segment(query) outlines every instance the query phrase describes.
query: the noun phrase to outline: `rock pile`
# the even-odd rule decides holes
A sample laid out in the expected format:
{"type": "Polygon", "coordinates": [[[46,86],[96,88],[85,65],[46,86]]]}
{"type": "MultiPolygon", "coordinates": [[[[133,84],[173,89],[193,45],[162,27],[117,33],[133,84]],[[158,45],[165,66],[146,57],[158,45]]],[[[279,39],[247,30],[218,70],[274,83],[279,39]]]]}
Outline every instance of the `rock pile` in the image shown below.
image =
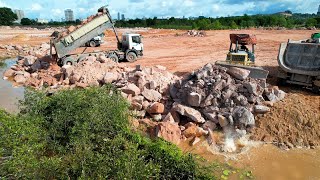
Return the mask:
{"type": "Polygon", "coordinates": [[[186,78],[182,79],[167,71],[164,66],[146,67],[136,66],[136,68],[130,68],[112,61],[101,54],[96,56],[88,56],[86,60],[79,63],[73,66],[66,65],[61,68],[53,63],[48,56],[38,59],[33,56],[28,56],[18,60],[18,64],[13,66],[5,72],[4,77],[11,77],[18,83],[35,87],[40,88],[46,85],[51,89],[99,86],[107,83],[111,83],[122,92],[123,97],[127,98],[131,105],[131,109],[135,117],[140,118],[151,118],[156,122],[154,130],[155,136],[163,138],[179,145],[180,139],[193,138],[193,144],[199,142],[199,137],[205,135],[209,138],[211,143],[215,143],[211,133],[217,129],[221,129],[230,131],[240,137],[246,134],[255,124],[255,114],[262,114],[270,111],[269,107],[281,100],[285,97],[285,93],[276,87],[271,87],[263,80],[247,78],[251,71],[237,68],[232,68],[228,69],[210,64],[205,65],[204,67],[192,73],[186,78]]]}
{"type": "Polygon", "coordinates": [[[186,35],[194,37],[202,37],[206,36],[206,32],[204,31],[190,30],[188,30],[186,34],[186,35]]]}
{"type": "Polygon", "coordinates": [[[32,47],[33,46],[27,45],[0,45],[0,50],[5,50],[4,54],[0,55],[4,57],[7,56],[16,56],[20,55],[22,56],[29,55],[34,56],[38,58],[40,58],[48,54],[49,54],[50,46],[48,43],[42,43],[41,45],[32,47]]]}
{"type": "Polygon", "coordinates": [[[180,80],[170,86],[170,94],[174,102],[169,114],[165,117],[164,121],[178,122],[183,135],[188,138],[193,136],[195,141],[200,135],[208,135],[217,128],[230,129],[239,136],[246,134],[246,130],[250,130],[255,123],[254,114],[266,113],[270,111],[269,107],[271,104],[281,100],[285,97],[285,93],[276,87],[269,87],[264,80],[260,80],[248,78],[250,71],[237,68],[231,68],[228,70],[225,68],[211,64],[204,65],[204,67],[193,73],[186,79],[180,80]]]}

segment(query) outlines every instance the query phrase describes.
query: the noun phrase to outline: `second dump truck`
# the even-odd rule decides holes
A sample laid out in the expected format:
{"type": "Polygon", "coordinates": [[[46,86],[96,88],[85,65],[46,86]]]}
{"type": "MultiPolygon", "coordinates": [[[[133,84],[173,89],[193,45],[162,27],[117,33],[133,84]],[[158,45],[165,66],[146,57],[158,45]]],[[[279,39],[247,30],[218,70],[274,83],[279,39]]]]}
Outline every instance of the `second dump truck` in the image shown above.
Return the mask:
{"type": "Polygon", "coordinates": [[[142,38],[140,34],[131,34],[127,33],[122,35],[122,40],[120,40],[114,26],[110,13],[106,7],[102,7],[98,9],[98,14],[89,22],[83,25],[67,35],[62,37],[57,35],[50,40],[50,54],[52,58],[56,59],[59,65],[64,65],[68,64],[72,65],[77,63],[83,60],[88,56],[95,54],[93,53],[69,54],[74,50],[79,47],[91,40],[93,38],[105,32],[106,29],[111,28],[113,31],[117,40],[117,45],[118,49],[105,51],[103,52],[107,58],[109,58],[117,62],[120,60],[126,60],[130,62],[136,61],[139,56],[143,56],[143,47],[142,38]]]}
{"type": "Polygon", "coordinates": [[[292,41],[290,40],[286,43],[281,43],[279,51],[278,60],[279,67],[278,76],[280,84],[295,84],[300,85],[311,88],[314,92],[319,93],[320,85],[320,45],[319,41],[320,37],[320,33],[319,36],[312,36],[312,41],[308,40],[304,41],[292,41]]]}

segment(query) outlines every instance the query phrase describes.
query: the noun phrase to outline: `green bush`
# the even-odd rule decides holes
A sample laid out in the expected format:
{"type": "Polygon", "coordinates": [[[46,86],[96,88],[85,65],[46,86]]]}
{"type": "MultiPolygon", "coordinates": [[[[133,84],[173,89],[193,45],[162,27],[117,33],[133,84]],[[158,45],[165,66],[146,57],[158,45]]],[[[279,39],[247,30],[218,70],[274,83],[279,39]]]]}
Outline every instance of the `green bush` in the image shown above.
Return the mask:
{"type": "Polygon", "coordinates": [[[199,166],[191,155],[184,155],[176,146],[161,140],[151,140],[131,131],[128,118],[128,104],[117,91],[109,86],[99,88],[91,88],[84,90],[64,90],[51,95],[41,92],[27,91],[24,102],[21,103],[21,112],[15,117],[0,110],[0,179],[126,179],[213,179],[210,175],[199,166]]]}

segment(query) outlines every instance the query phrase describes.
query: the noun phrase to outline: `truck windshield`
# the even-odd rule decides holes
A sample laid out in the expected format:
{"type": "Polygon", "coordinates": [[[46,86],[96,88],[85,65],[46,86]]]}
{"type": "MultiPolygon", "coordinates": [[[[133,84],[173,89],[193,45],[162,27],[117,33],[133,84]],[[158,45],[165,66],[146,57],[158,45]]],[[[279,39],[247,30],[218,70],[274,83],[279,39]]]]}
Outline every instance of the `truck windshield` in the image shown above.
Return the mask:
{"type": "Polygon", "coordinates": [[[132,36],[132,39],[133,43],[141,43],[141,39],[140,36],[132,36]]]}

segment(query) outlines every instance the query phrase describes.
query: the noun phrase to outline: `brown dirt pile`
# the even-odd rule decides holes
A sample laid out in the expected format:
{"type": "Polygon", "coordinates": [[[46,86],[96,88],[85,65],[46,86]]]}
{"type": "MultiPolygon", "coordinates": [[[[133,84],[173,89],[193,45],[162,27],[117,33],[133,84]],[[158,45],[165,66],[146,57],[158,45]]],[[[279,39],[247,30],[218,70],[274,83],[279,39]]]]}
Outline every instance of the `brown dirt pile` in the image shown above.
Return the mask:
{"type": "Polygon", "coordinates": [[[267,142],[271,142],[285,149],[295,147],[310,147],[312,148],[320,145],[320,95],[311,94],[306,92],[290,92],[284,100],[276,104],[272,109],[270,113],[263,115],[259,115],[256,119],[256,127],[251,135],[254,140],[259,140],[267,142]]]}

